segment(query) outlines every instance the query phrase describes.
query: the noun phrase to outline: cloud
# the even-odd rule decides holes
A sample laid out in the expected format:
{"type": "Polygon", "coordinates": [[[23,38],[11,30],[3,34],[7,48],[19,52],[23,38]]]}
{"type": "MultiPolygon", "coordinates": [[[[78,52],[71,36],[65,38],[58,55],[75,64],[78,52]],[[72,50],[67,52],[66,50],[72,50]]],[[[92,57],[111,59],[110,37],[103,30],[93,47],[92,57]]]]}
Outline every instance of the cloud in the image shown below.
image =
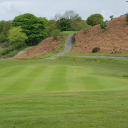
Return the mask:
{"type": "Polygon", "coordinates": [[[119,0],[0,0],[0,20],[12,20],[17,16],[25,13],[29,13],[33,14],[38,17],[45,17],[48,19],[54,18],[55,14],[62,13],[63,13],[68,10],[73,10],[81,16],[83,20],[86,20],[88,16],[89,16],[92,14],[99,13],[103,15],[105,20],[109,20],[110,15],[114,15],[116,17],[126,13],[127,11],[128,5],[125,1],[119,0]]]}

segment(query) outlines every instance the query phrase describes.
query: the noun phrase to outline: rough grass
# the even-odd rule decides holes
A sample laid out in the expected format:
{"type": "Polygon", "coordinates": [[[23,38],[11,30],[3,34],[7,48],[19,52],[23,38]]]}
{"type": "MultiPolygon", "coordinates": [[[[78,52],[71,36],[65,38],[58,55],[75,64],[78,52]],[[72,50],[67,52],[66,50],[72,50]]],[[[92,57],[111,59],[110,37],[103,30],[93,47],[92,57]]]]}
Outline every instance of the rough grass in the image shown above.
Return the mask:
{"type": "Polygon", "coordinates": [[[70,51],[68,52],[64,55],[75,56],[109,56],[122,57],[128,57],[128,53],[113,53],[113,54],[109,52],[98,52],[94,53],[88,52],[82,52],[74,51],[70,51]]]}
{"type": "Polygon", "coordinates": [[[128,106],[128,98],[127,94],[128,88],[128,61],[112,59],[98,59],[87,58],[89,59],[81,58],[76,58],[76,60],[73,69],[72,64],[72,58],[68,57],[60,57],[55,60],[44,61],[42,60],[10,60],[0,61],[0,128],[12,127],[14,126],[20,128],[35,128],[39,127],[44,128],[68,128],[80,127],[85,128],[85,127],[100,128],[108,128],[112,127],[117,128],[127,128],[128,126],[127,118],[128,118],[127,110],[128,106]]]}
{"type": "Polygon", "coordinates": [[[62,32],[61,32],[59,36],[69,36],[70,34],[77,33],[77,31],[64,31],[62,32]]]}

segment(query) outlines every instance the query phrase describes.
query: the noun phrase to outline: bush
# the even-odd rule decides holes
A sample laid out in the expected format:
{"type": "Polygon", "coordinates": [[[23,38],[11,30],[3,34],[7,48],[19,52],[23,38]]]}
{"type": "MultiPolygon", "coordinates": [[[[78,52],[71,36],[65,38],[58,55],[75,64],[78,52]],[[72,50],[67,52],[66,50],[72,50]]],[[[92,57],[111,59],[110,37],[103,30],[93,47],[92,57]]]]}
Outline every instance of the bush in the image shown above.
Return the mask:
{"type": "Polygon", "coordinates": [[[0,55],[5,55],[14,50],[14,49],[18,49],[24,46],[25,45],[27,44],[23,43],[18,43],[16,44],[10,45],[9,47],[0,51],[0,55]]]}
{"type": "Polygon", "coordinates": [[[87,18],[87,21],[86,21],[88,25],[94,26],[95,25],[100,24],[101,21],[103,21],[103,16],[100,14],[94,14],[87,18]]]}
{"type": "Polygon", "coordinates": [[[126,22],[128,22],[128,14],[126,14],[126,22]]]}
{"type": "Polygon", "coordinates": [[[93,47],[92,53],[95,53],[100,51],[100,48],[99,47],[95,47],[94,49],[93,47]]]}
{"type": "Polygon", "coordinates": [[[113,15],[110,16],[111,20],[115,17],[113,15]]]}
{"type": "Polygon", "coordinates": [[[60,30],[58,29],[54,29],[56,30],[53,30],[52,34],[51,34],[54,39],[57,39],[57,35],[58,37],[60,33],[60,30]]]}
{"type": "Polygon", "coordinates": [[[75,44],[75,33],[72,38],[72,44],[75,44]]]}
{"type": "Polygon", "coordinates": [[[100,28],[105,30],[107,26],[106,22],[102,21],[100,23],[100,28]]]}
{"type": "Polygon", "coordinates": [[[6,41],[6,36],[3,34],[1,34],[0,37],[0,42],[2,42],[2,43],[6,41]]]}
{"type": "Polygon", "coordinates": [[[75,30],[71,25],[71,21],[68,19],[62,18],[56,22],[56,24],[57,28],[61,30],[62,31],[74,31],[75,30]]]}

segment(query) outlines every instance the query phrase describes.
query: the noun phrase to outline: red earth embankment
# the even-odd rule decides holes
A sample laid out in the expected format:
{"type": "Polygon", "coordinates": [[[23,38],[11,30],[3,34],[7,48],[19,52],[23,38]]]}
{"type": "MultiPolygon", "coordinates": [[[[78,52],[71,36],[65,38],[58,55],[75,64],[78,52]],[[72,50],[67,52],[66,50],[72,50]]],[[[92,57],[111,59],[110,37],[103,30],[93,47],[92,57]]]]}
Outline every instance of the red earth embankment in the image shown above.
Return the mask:
{"type": "Polygon", "coordinates": [[[45,54],[51,52],[60,48],[58,45],[61,41],[65,39],[65,37],[61,37],[56,40],[55,40],[51,37],[49,38],[48,38],[42,41],[42,42],[38,44],[38,46],[33,47],[30,49],[26,51],[26,52],[19,56],[13,57],[13,59],[30,59],[35,58],[41,55],[41,54],[45,54]]]}

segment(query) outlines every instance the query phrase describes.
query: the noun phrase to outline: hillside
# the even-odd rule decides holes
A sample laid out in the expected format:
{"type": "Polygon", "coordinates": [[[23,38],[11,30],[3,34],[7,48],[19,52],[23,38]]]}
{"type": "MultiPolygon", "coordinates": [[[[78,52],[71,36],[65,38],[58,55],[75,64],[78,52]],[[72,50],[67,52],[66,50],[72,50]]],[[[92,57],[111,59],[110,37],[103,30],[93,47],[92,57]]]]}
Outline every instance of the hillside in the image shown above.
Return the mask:
{"type": "Polygon", "coordinates": [[[90,52],[91,52],[94,47],[100,47],[100,51],[102,52],[107,51],[105,52],[115,53],[128,52],[128,25],[126,21],[125,20],[126,16],[121,16],[121,17],[113,19],[113,20],[105,22],[107,23],[107,27],[105,31],[102,29],[100,29],[100,25],[97,25],[92,28],[93,29],[87,30],[82,30],[78,32],[75,36],[75,44],[73,45],[71,50],[75,51],[90,52]]]}
{"type": "Polygon", "coordinates": [[[28,50],[24,53],[18,56],[13,57],[13,59],[30,59],[35,58],[41,55],[42,54],[44,54],[49,53],[58,49],[60,49],[60,46],[59,45],[61,42],[62,41],[66,38],[65,37],[61,37],[56,40],[55,40],[51,37],[48,38],[44,40],[40,43],[39,42],[38,46],[33,47],[28,50]]]}

